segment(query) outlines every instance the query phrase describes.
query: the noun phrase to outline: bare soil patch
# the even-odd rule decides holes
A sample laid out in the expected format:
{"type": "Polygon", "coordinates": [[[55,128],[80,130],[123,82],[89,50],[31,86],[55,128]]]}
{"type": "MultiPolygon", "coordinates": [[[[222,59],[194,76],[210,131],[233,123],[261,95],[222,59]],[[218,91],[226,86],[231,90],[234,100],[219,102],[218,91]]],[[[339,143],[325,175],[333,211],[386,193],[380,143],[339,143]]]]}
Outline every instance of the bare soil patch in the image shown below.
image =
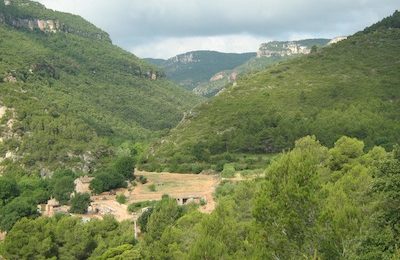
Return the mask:
{"type": "Polygon", "coordinates": [[[138,183],[136,187],[129,187],[126,189],[119,189],[115,192],[117,195],[124,194],[127,198],[127,204],[119,204],[116,200],[116,194],[105,193],[91,197],[94,205],[98,208],[103,209],[103,215],[105,211],[113,215],[118,221],[129,220],[133,220],[133,215],[127,211],[127,205],[137,202],[157,200],[161,200],[163,195],[168,195],[173,198],[200,197],[206,199],[206,205],[200,207],[200,211],[206,213],[211,213],[215,208],[216,204],[213,198],[213,194],[220,181],[219,176],[213,175],[189,174],[182,174],[162,172],[163,173],[156,173],[140,171],[135,171],[136,176],[143,176],[147,178],[148,182],[145,184],[138,183]],[[150,186],[155,185],[155,191],[151,191],[150,186]]]}

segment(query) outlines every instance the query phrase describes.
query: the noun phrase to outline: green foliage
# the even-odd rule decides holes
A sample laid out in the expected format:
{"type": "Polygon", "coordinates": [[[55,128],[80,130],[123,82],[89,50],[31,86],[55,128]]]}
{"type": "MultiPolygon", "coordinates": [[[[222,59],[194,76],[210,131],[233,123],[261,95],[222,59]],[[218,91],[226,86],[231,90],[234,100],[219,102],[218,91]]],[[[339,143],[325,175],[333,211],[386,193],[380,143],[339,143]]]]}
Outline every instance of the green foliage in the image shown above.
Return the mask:
{"type": "Polygon", "coordinates": [[[116,196],[116,201],[121,204],[125,204],[127,201],[127,197],[123,194],[119,195],[116,196]]]}
{"type": "MultiPolygon", "coordinates": [[[[265,170],[265,177],[238,183],[224,182],[217,188],[215,196],[218,202],[216,210],[209,215],[184,210],[182,217],[170,222],[154,217],[156,213],[151,213],[150,220],[164,221],[161,234],[151,229],[154,222],[148,221],[142,252],[143,258],[202,259],[296,259],[300,258],[311,259],[391,259],[396,256],[399,236],[398,231],[397,197],[398,189],[396,182],[399,165],[382,147],[376,147],[366,152],[362,141],[346,137],[339,138],[332,149],[325,147],[312,135],[296,141],[294,149],[279,155],[265,170]]],[[[173,206],[164,202],[163,206],[165,211],[173,206]]]]}
{"type": "Polygon", "coordinates": [[[155,192],[157,189],[155,184],[152,184],[148,186],[148,189],[153,192],[155,192]]]}
{"type": "MultiPolygon", "coordinates": [[[[143,234],[139,247],[134,247],[132,223],[119,223],[107,217],[102,221],[95,220],[85,224],[79,220],[63,216],[53,218],[23,219],[11,229],[3,245],[3,254],[8,259],[24,259],[32,256],[46,258],[54,257],[64,259],[88,258],[95,259],[127,259],[131,257],[143,259],[296,259],[300,256],[309,259],[394,259],[398,254],[399,236],[399,218],[398,214],[400,162],[381,147],[366,150],[362,141],[346,137],[339,138],[332,149],[325,148],[313,135],[297,140],[293,149],[277,156],[265,170],[265,177],[241,182],[223,182],[216,191],[217,208],[210,214],[199,213],[193,206],[178,206],[175,199],[165,196],[158,202],[134,203],[128,209],[133,212],[145,207],[150,207],[137,219],[143,234]]],[[[19,204],[24,197],[18,196],[0,210],[9,207],[7,215],[12,216],[12,212],[25,213],[11,204],[19,204]]],[[[19,190],[25,192],[27,180],[17,181],[19,190]]],[[[1,216],[0,221],[3,226],[10,218],[1,216]]]]}
{"type": "Polygon", "coordinates": [[[82,169],[87,154],[93,158],[85,170],[94,170],[99,158],[108,157],[114,153],[114,149],[128,140],[132,143],[139,141],[146,142],[161,135],[165,130],[173,127],[181,120],[184,111],[188,110],[201,99],[162,78],[162,73],[155,68],[109,42],[107,34],[77,16],[49,10],[34,2],[21,0],[21,4],[14,4],[9,7],[1,7],[0,12],[10,21],[21,18],[38,19],[57,19],[62,24],[63,30],[56,33],[45,33],[18,28],[1,23],[0,30],[2,37],[0,41],[0,101],[2,105],[12,109],[2,121],[0,128],[11,132],[17,138],[7,139],[1,146],[0,151],[15,151],[16,155],[22,158],[16,163],[24,165],[26,169],[37,170],[46,167],[53,171],[61,166],[82,169]],[[2,79],[11,74],[17,79],[17,83],[3,82],[2,79]],[[16,120],[12,129],[8,129],[5,123],[10,119],[16,120]],[[159,76],[157,80],[150,79],[152,73],[159,76]]]}
{"type": "Polygon", "coordinates": [[[75,193],[73,197],[71,199],[71,205],[70,212],[72,213],[81,214],[85,214],[90,204],[91,199],[90,198],[90,194],[86,193],[83,194],[79,193],[75,193]]]}
{"type": "Polygon", "coordinates": [[[24,217],[33,217],[38,216],[37,206],[34,200],[30,198],[26,197],[17,197],[10,202],[4,206],[0,208],[0,230],[9,231],[18,220],[24,217]]]}
{"type": "Polygon", "coordinates": [[[139,182],[142,184],[146,184],[147,182],[147,178],[141,175],[140,177],[139,175],[139,182]]]}
{"type": "Polygon", "coordinates": [[[137,212],[137,211],[147,207],[153,207],[156,203],[156,201],[141,201],[143,202],[138,202],[130,204],[128,207],[128,211],[131,212],[137,212]]]}
{"type": "Polygon", "coordinates": [[[147,232],[147,225],[150,218],[153,212],[153,207],[150,207],[143,212],[138,219],[138,224],[142,233],[147,232]]]}
{"type": "Polygon", "coordinates": [[[320,188],[318,181],[318,176],[321,166],[325,165],[328,158],[328,150],[324,148],[313,138],[308,137],[300,140],[296,143],[295,149],[289,153],[284,155],[270,166],[266,172],[266,181],[264,181],[259,192],[256,197],[254,209],[254,215],[258,223],[260,223],[263,229],[270,234],[267,241],[268,247],[280,258],[285,259],[289,259],[294,255],[299,255],[307,249],[313,252],[316,250],[315,245],[319,238],[315,236],[316,230],[316,218],[319,214],[318,193],[316,193],[320,188]],[[288,249],[283,252],[282,248],[288,249]]]}
{"type": "Polygon", "coordinates": [[[234,176],[236,172],[236,171],[235,167],[231,164],[227,164],[229,163],[225,164],[224,163],[223,169],[221,173],[221,176],[225,178],[230,178],[234,177],[234,176]]]}
{"type": "MultiPolygon", "coordinates": [[[[38,215],[37,208],[37,204],[47,201],[50,195],[48,182],[37,177],[33,176],[25,176],[21,177],[16,174],[11,177],[7,175],[0,178],[0,193],[2,197],[0,205],[0,230],[9,231],[18,220],[24,217],[35,217],[38,215]]],[[[25,173],[21,173],[21,175],[25,175],[25,173]]]]}
{"type": "Polygon", "coordinates": [[[203,198],[201,198],[200,201],[200,205],[203,206],[207,205],[207,201],[203,198]]]}
{"type": "Polygon", "coordinates": [[[135,249],[133,245],[129,244],[125,244],[117,247],[108,249],[99,259],[102,260],[138,260],[142,259],[140,253],[137,249],[135,249]]]}
{"type": "Polygon", "coordinates": [[[50,185],[52,194],[56,200],[57,200],[62,204],[66,204],[70,201],[70,197],[75,188],[75,186],[74,181],[76,177],[75,173],[69,170],[61,170],[55,172],[50,180],[50,185]]]}
{"type": "Polygon", "coordinates": [[[393,15],[383,19],[383,20],[371,26],[366,28],[363,32],[366,33],[370,33],[378,30],[382,30],[396,28],[400,28],[400,12],[397,10],[396,10],[393,15]]]}
{"type": "Polygon", "coordinates": [[[134,178],[134,174],[135,162],[133,157],[125,156],[123,157],[117,158],[117,159],[114,164],[114,169],[125,178],[125,179],[130,180],[134,178]]]}
{"type": "Polygon", "coordinates": [[[0,206],[7,204],[8,202],[19,195],[19,191],[18,189],[17,182],[13,179],[4,177],[0,177],[0,206]]]}
{"type": "Polygon", "coordinates": [[[370,149],[376,144],[390,150],[400,138],[399,98],[400,68],[398,61],[400,53],[400,28],[383,29],[374,32],[357,34],[339,43],[323,48],[316,53],[289,60],[257,73],[242,76],[237,82],[237,86],[228,88],[218,96],[194,108],[189,116],[162,142],[156,143],[147,163],[165,168],[172,168],[176,164],[174,157],[181,153],[179,165],[202,163],[210,169],[216,164],[212,159],[227,153],[232,156],[223,163],[233,162],[241,154],[253,155],[279,152],[293,147],[295,140],[310,134],[315,135],[323,145],[331,147],[343,135],[359,139],[365,143],[365,148],[370,149]],[[211,155],[203,157],[200,152],[207,152],[211,155]]]}
{"type": "Polygon", "coordinates": [[[35,220],[23,219],[16,224],[8,234],[4,244],[4,257],[8,259],[98,259],[105,255],[116,257],[115,259],[132,259],[130,258],[117,258],[118,254],[109,252],[119,251],[123,255],[122,248],[130,252],[130,250],[135,243],[132,232],[133,228],[131,224],[127,223],[118,224],[114,219],[107,217],[103,220],[93,220],[87,223],[83,223],[80,218],[73,218],[65,216],[60,216],[53,218],[39,218],[35,220]]]}
{"type": "Polygon", "coordinates": [[[395,259],[398,254],[398,250],[400,243],[400,218],[398,213],[400,200],[400,185],[399,181],[400,177],[400,160],[396,159],[392,159],[384,162],[376,172],[372,189],[372,195],[376,198],[378,203],[375,206],[375,211],[366,226],[366,233],[361,237],[361,241],[356,250],[355,254],[357,259],[395,259]]]}
{"type": "Polygon", "coordinates": [[[25,0],[13,0],[11,5],[7,6],[0,4],[0,12],[6,15],[5,19],[7,23],[11,23],[12,19],[18,18],[23,19],[31,19],[35,18],[51,20],[58,20],[61,24],[61,30],[69,33],[73,33],[80,36],[89,38],[96,41],[101,40],[111,42],[109,35],[105,32],[97,28],[92,24],[86,21],[82,18],[78,16],[46,9],[45,6],[39,3],[25,0]]]}
{"type": "Polygon", "coordinates": [[[183,212],[183,208],[177,205],[176,200],[167,196],[162,199],[158,204],[156,204],[150,217],[148,221],[147,227],[147,231],[146,235],[144,239],[148,242],[152,242],[156,241],[161,238],[161,236],[165,228],[172,223],[182,216],[183,212]]]}
{"type": "Polygon", "coordinates": [[[90,188],[94,193],[99,194],[106,191],[110,191],[110,190],[123,187],[127,187],[127,184],[124,178],[125,177],[118,173],[114,169],[110,169],[102,172],[96,173],[95,178],[91,181],[90,186],[90,188]]]}
{"type": "MultiPolygon", "coordinates": [[[[274,55],[270,57],[261,56],[263,57],[254,57],[237,67],[232,70],[228,70],[222,71],[217,73],[221,79],[215,79],[212,81],[208,81],[197,86],[193,91],[198,94],[208,97],[214,96],[222,90],[227,87],[231,84],[237,80],[233,78],[240,77],[245,74],[258,72],[279,63],[280,62],[294,58],[298,57],[301,55],[282,56],[278,55],[274,55]]],[[[330,41],[326,39],[309,39],[307,40],[294,41],[294,43],[310,48],[313,46],[318,46],[322,47],[326,45],[330,41]]],[[[274,41],[266,44],[266,49],[273,51],[283,51],[287,49],[287,45],[289,42],[274,41]]]]}

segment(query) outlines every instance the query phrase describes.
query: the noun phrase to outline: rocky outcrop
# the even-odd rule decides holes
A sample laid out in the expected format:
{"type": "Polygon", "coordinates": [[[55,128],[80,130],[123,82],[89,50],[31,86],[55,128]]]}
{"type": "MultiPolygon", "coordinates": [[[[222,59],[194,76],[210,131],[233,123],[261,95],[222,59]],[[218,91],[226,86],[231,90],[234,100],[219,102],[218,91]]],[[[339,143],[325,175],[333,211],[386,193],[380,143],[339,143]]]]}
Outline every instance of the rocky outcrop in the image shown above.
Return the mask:
{"type": "Polygon", "coordinates": [[[285,56],[289,56],[299,54],[309,54],[311,50],[311,49],[305,46],[303,46],[295,42],[285,42],[273,41],[271,42],[265,43],[261,44],[261,45],[257,53],[257,57],[269,57],[278,56],[282,57],[285,56]]]}
{"type": "Polygon", "coordinates": [[[349,37],[345,36],[338,36],[340,37],[336,37],[329,42],[328,45],[330,45],[335,44],[339,42],[347,39],[349,37]]]}
{"type": "Polygon", "coordinates": [[[60,29],[60,22],[57,20],[47,20],[33,19],[29,19],[13,18],[15,19],[11,19],[7,22],[12,26],[18,28],[23,28],[28,29],[32,31],[35,30],[39,30],[46,33],[56,33],[61,30],[60,29]]]}
{"type": "Polygon", "coordinates": [[[217,81],[223,79],[225,77],[225,73],[223,72],[219,72],[221,73],[218,73],[211,78],[210,81],[211,82],[217,81]]]}
{"type": "Polygon", "coordinates": [[[18,82],[17,81],[17,78],[11,74],[7,74],[6,77],[3,78],[3,82],[14,83],[18,82]]]}
{"type": "Polygon", "coordinates": [[[200,62],[200,60],[195,58],[193,54],[194,53],[185,53],[187,54],[182,54],[169,59],[170,62],[177,63],[187,64],[191,63],[195,63],[200,62]]]}
{"type": "Polygon", "coordinates": [[[2,119],[5,114],[7,110],[7,107],[0,105],[0,119],[2,119]]]}
{"type": "MultiPolygon", "coordinates": [[[[44,17],[37,17],[29,15],[30,14],[18,15],[14,14],[14,12],[8,10],[18,9],[20,7],[26,8],[32,6],[32,7],[45,9],[45,7],[38,3],[34,2],[15,2],[8,0],[4,0],[4,6],[0,10],[0,23],[4,23],[19,29],[24,29],[28,30],[33,31],[37,30],[46,33],[56,33],[61,32],[75,34],[84,37],[99,40],[103,40],[111,42],[108,34],[100,30],[96,30],[95,26],[91,25],[89,26],[93,26],[93,30],[82,30],[73,26],[64,23],[58,19],[44,19],[44,17]]],[[[52,13],[49,17],[57,17],[52,13]]]]}

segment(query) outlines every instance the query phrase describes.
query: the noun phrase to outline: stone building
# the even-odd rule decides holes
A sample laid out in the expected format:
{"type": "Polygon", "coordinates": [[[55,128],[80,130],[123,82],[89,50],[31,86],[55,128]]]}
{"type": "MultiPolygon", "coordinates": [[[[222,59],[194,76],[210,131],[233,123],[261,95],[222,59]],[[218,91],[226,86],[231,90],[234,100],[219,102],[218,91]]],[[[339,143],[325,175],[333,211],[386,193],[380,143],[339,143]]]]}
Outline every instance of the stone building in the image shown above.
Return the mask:
{"type": "Polygon", "coordinates": [[[68,214],[70,207],[68,206],[62,206],[56,199],[52,198],[53,199],[48,200],[47,204],[44,204],[38,205],[38,210],[41,214],[43,216],[51,217],[58,213],[67,214],[68,214]]]}
{"type": "Polygon", "coordinates": [[[194,203],[199,204],[201,203],[202,199],[205,199],[204,198],[196,196],[185,196],[187,197],[182,197],[176,198],[176,202],[177,200],[178,205],[185,205],[190,203],[194,203]]]}
{"type": "Polygon", "coordinates": [[[89,187],[90,186],[90,182],[94,179],[94,177],[84,176],[79,178],[74,181],[75,187],[75,192],[78,193],[90,193],[91,191],[89,187]]]}

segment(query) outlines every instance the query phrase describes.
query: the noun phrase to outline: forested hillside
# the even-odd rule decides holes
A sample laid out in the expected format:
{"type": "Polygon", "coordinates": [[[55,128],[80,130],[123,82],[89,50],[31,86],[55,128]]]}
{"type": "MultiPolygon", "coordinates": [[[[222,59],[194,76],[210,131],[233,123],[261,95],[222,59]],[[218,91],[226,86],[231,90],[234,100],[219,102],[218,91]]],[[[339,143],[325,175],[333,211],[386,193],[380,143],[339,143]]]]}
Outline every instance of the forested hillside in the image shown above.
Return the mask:
{"type": "MultiPolygon", "coordinates": [[[[112,44],[109,35],[79,17],[46,9],[43,5],[26,0],[0,0],[0,259],[91,259],[95,260],[184,259],[257,259],[305,259],[398,260],[400,256],[400,13],[396,11],[393,15],[333,45],[308,51],[291,43],[272,42],[263,46],[258,55],[272,57],[271,50],[284,54],[291,52],[302,55],[243,76],[219,95],[205,100],[165,79],[164,72],[112,44]]],[[[199,81],[222,63],[202,63],[194,54],[175,58],[177,63],[199,65],[195,70],[187,69],[181,80],[193,73],[191,84],[199,81]]],[[[217,57],[205,52],[211,62],[217,57]]]]}
{"type": "Polygon", "coordinates": [[[237,79],[242,75],[248,73],[254,73],[265,69],[280,62],[306,54],[310,52],[312,48],[317,48],[324,47],[331,40],[325,39],[305,39],[307,40],[291,41],[274,41],[261,44],[256,57],[254,57],[242,64],[232,70],[225,70],[217,73],[208,81],[197,86],[193,91],[197,94],[208,97],[216,95],[230,84],[236,84],[237,79]],[[287,47],[292,47],[291,50],[287,47]]]}
{"type": "Polygon", "coordinates": [[[309,134],[315,135],[324,145],[331,146],[340,136],[345,135],[358,138],[364,141],[368,148],[378,144],[388,149],[400,140],[400,73],[400,29],[398,25],[400,15],[397,11],[393,16],[345,40],[311,54],[285,62],[258,73],[242,77],[235,86],[228,88],[225,92],[193,110],[179,126],[166,138],[154,146],[146,162],[149,169],[162,169],[166,168],[185,172],[192,170],[193,162],[197,163],[196,168],[215,166],[222,161],[235,161],[239,154],[256,154],[275,153],[291,147],[296,139],[309,134]]]}
{"type": "Polygon", "coordinates": [[[192,90],[202,83],[208,82],[213,75],[220,71],[232,69],[244,63],[256,55],[256,53],[245,53],[241,54],[231,53],[224,53],[213,51],[194,51],[178,55],[167,60],[153,59],[144,59],[161,68],[166,73],[166,77],[190,90],[192,90]]]}
{"type": "Polygon", "coordinates": [[[112,44],[107,34],[78,16],[52,11],[37,3],[24,0],[0,2],[0,125],[0,156],[3,166],[18,165],[31,170],[48,169],[53,170],[59,167],[73,167],[77,170],[90,171],[98,159],[112,155],[114,148],[125,142],[133,143],[155,137],[167,129],[173,127],[181,120],[183,113],[198,102],[199,98],[166,80],[157,68],[112,44]]]}
{"type": "Polygon", "coordinates": [[[293,150],[279,155],[265,171],[265,177],[243,182],[224,182],[216,190],[218,205],[212,214],[199,213],[195,205],[179,206],[175,199],[166,196],[138,219],[143,234],[137,242],[132,237],[133,226],[126,222],[119,224],[107,217],[104,221],[95,220],[85,224],[78,219],[60,216],[52,218],[24,219],[16,224],[0,247],[0,254],[9,259],[49,258],[70,259],[300,259],[397,259],[400,255],[398,246],[400,242],[398,208],[400,201],[399,185],[400,169],[400,151],[398,147],[390,154],[381,147],[374,147],[367,152],[362,141],[346,137],[340,138],[331,149],[324,147],[313,137],[306,137],[297,141],[293,150]]]}

